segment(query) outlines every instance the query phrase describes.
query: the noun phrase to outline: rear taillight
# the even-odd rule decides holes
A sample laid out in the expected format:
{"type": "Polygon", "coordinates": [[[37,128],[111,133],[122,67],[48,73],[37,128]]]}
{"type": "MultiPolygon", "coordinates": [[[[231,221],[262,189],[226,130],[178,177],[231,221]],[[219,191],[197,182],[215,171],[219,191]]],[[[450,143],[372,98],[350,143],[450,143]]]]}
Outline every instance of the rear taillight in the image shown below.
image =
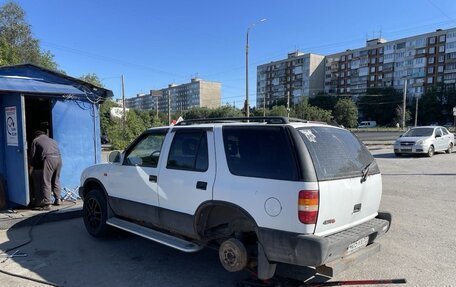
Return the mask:
{"type": "Polygon", "coordinates": [[[318,190],[303,190],[299,192],[298,215],[300,222],[304,224],[316,224],[318,212],[319,202],[319,194],[318,190]]]}

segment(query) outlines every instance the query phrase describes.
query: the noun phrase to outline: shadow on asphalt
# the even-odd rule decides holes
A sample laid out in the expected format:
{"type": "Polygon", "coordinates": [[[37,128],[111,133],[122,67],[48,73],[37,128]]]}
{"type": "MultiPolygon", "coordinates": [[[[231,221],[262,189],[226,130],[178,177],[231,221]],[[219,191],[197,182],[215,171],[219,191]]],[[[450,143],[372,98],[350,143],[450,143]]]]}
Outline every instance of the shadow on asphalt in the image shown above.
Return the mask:
{"type": "MultiPolygon", "coordinates": [[[[29,274],[33,272],[33,277],[62,286],[145,286],[149,284],[154,286],[262,286],[260,285],[243,285],[244,281],[253,278],[248,272],[230,273],[224,270],[219,262],[217,250],[207,248],[200,252],[191,254],[181,252],[131,234],[117,230],[107,239],[95,239],[88,235],[84,229],[82,222],[73,220],[60,222],[51,227],[45,223],[24,227],[24,223],[20,223],[7,230],[7,241],[0,245],[0,250],[4,251],[13,248],[8,254],[12,253],[18,249],[13,247],[24,243],[31,239],[31,244],[19,248],[21,253],[28,253],[27,257],[8,259],[20,265],[21,268],[0,264],[0,269],[13,273],[29,274]]],[[[282,264],[277,267],[277,275],[271,282],[287,282],[279,286],[295,286],[302,285],[302,281],[314,282],[325,282],[331,278],[315,275],[315,269],[282,264]],[[284,277],[292,277],[301,281],[288,280],[284,277]]],[[[35,286],[34,283],[20,278],[12,279],[8,277],[17,286],[35,286]]],[[[38,222],[35,218],[29,222],[38,222]]]]}

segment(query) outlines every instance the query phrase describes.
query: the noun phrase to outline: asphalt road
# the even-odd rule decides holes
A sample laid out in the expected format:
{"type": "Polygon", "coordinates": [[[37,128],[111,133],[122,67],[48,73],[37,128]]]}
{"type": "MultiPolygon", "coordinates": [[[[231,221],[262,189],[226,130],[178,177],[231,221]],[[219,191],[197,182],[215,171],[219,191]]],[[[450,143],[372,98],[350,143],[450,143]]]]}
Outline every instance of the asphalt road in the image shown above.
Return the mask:
{"type": "MultiPolygon", "coordinates": [[[[384,192],[380,209],[393,212],[393,224],[391,230],[381,239],[382,251],[333,278],[332,280],[404,278],[408,280],[407,286],[454,286],[456,281],[456,252],[455,246],[456,230],[454,220],[456,216],[456,154],[438,154],[431,158],[417,157],[405,157],[395,158],[389,150],[374,150],[374,154],[382,171],[384,192]]],[[[247,275],[243,273],[228,273],[219,265],[217,251],[205,250],[195,254],[186,254],[133,235],[118,233],[110,239],[100,240],[90,237],[85,230],[81,219],[65,221],[36,226],[33,232],[33,242],[19,250],[28,254],[28,257],[17,257],[0,264],[0,270],[42,279],[66,286],[234,286],[247,275]]],[[[27,240],[27,227],[0,233],[0,251],[27,240]]],[[[46,286],[5,275],[0,273],[1,286],[46,286]]]]}

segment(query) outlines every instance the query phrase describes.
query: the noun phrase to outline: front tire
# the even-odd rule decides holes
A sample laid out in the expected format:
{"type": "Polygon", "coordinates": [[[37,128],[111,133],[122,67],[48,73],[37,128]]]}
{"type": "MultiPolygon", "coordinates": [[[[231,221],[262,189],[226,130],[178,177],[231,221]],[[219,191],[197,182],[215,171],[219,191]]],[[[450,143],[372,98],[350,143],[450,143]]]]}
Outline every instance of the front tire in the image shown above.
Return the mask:
{"type": "Polygon", "coordinates": [[[434,146],[431,145],[429,148],[429,149],[426,155],[428,156],[426,157],[432,157],[434,155],[435,151],[434,146]]]}
{"type": "Polygon", "coordinates": [[[446,153],[451,154],[453,150],[453,143],[450,143],[447,150],[446,149],[446,153]]]}
{"type": "Polygon", "coordinates": [[[106,236],[109,232],[111,228],[106,223],[108,217],[107,206],[107,202],[104,193],[96,189],[94,189],[89,191],[84,199],[83,210],[83,218],[85,226],[89,234],[97,238],[106,236]]]}

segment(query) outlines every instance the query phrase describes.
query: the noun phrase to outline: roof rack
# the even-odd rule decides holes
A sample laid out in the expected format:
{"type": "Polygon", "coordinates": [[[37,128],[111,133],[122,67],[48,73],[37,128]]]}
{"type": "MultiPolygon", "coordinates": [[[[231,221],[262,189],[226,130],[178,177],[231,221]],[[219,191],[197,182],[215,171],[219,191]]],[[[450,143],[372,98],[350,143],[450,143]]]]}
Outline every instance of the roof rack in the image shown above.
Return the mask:
{"type": "Polygon", "coordinates": [[[269,116],[265,117],[244,117],[222,118],[215,118],[195,119],[191,119],[182,121],[176,124],[178,126],[183,126],[195,124],[210,123],[223,123],[246,122],[263,122],[267,124],[287,124],[291,122],[302,122],[306,123],[310,121],[295,118],[291,118],[279,116],[269,116]]]}

